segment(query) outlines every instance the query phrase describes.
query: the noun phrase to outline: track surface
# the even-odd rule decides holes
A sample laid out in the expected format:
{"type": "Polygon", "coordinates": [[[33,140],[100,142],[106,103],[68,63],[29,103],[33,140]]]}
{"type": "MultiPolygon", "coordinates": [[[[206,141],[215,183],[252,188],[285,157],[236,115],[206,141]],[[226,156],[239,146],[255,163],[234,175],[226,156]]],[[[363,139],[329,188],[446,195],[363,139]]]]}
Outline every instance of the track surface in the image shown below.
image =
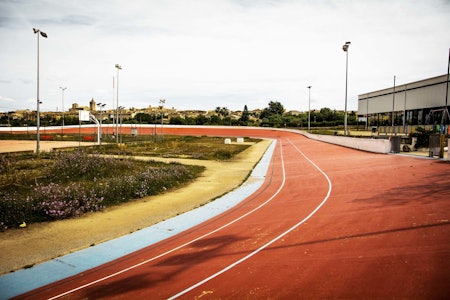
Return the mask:
{"type": "Polygon", "coordinates": [[[272,130],[164,128],[164,134],[271,137],[278,141],[265,182],[259,190],[236,207],[217,217],[176,236],[99,267],[30,292],[19,297],[30,299],[58,298],[67,299],[97,299],[101,298],[142,299],[163,299],[179,297],[183,299],[253,298],[289,299],[296,298],[396,298],[439,299],[450,298],[450,164],[440,161],[390,155],[371,154],[309,140],[298,134],[272,130]]]}

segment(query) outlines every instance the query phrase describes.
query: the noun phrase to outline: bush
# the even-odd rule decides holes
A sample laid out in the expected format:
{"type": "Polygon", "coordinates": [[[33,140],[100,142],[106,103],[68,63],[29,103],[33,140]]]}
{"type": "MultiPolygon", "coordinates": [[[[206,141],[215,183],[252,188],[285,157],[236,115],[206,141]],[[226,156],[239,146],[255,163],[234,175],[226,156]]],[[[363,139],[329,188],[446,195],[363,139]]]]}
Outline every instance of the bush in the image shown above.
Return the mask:
{"type": "Polygon", "coordinates": [[[28,220],[28,216],[32,215],[32,209],[30,203],[25,199],[21,197],[14,193],[2,196],[0,199],[0,232],[10,228],[16,227],[25,220],[28,220]]]}
{"type": "Polygon", "coordinates": [[[63,219],[78,216],[84,213],[98,211],[104,208],[102,204],[104,198],[97,195],[93,189],[86,189],[81,183],[72,183],[66,186],[62,186],[61,184],[51,183],[47,185],[37,185],[34,189],[33,195],[27,201],[32,203],[32,209],[35,216],[39,216],[36,221],[41,221],[56,219],[63,219]]]}
{"type": "Polygon", "coordinates": [[[430,130],[428,130],[422,127],[418,127],[415,133],[411,133],[410,136],[411,137],[417,137],[417,141],[416,148],[427,147],[429,147],[429,139],[431,134],[437,133],[437,130],[434,128],[430,130]]]}
{"type": "Polygon", "coordinates": [[[12,162],[11,158],[4,155],[0,156],[0,174],[7,174],[10,169],[12,162]]]}
{"type": "Polygon", "coordinates": [[[105,207],[134,199],[156,194],[193,179],[205,169],[199,166],[186,166],[174,163],[168,164],[153,162],[114,159],[97,155],[90,155],[81,151],[67,153],[63,152],[52,156],[32,160],[22,157],[23,159],[0,156],[0,178],[4,185],[0,191],[0,231],[16,227],[24,221],[28,223],[46,221],[59,220],[79,216],[87,212],[93,212],[101,210],[105,207]],[[22,176],[11,176],[19,171],[22,176]],[[27,174],[24,169],[26,165],[29,169],[27,174]]]}
{"type": "Polygon", "coordinates": [[[61,152],[55,155],[54,159],[54,163],[51,169],[52,176],[55,180],[74,179],[72,178],[91,180],[101,177],[107,177],[116,173],[116,170],[125,171],[132,169],[132,163],[128,160],[121,160],[110,157],[105,157],[95,153],[90,155],[83,151],[75,151],[73,152],[61,152]]]}
{"type": "Polygon", "coordinates": [[[228,150],[224,149],[220,149],[222,150],[217,150],[214,154],[215,157],[220,160],[224,160],[228,159],[232,157],[232,152],[228,150]]]}
{"type": "Polygon", "coordinates": [[[103,196],[106,200],[106,205],[112,205],[126,201],[133,198],[141,198],[146,196],[153,195],[171,188],[179,184],[192,180],[196,176],[187,167],[176,163],[171,164],[163,167],[146,169],[141,172],[113,178],[97,185],[97,193],[103,196]]]}

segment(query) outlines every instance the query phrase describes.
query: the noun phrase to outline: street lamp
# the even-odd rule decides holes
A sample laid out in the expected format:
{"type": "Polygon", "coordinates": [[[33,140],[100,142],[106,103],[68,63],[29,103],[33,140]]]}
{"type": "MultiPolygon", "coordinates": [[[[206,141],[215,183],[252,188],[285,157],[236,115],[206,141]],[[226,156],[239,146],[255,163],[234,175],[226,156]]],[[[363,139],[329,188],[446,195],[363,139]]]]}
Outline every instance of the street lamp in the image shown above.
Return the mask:
{"type": "Polygon", "coordinates": [[[120,142],[119,141],[118,136],[118,132],[119,114],[118,104],[119,99],[118,94],[119,96],[119,70],[123,69],[122,68],[119,64],[116,64],[115,67],[117,70],[117,86],[116,103],[116,109],[117,107],[116,113],[117,117],[116,124],[116,143],[120,142]]]}
{"type": "Polygon", "coordinates": [[[343,51],[346,52],[346,73],[345,98],[345,102],[344,121],[344,134],[346,137],[347,133],[347,94],[348,76],[348,50],[351,43],[352,42],[347,41],[343,46],[343,51]]]}
{"type": "Polygon", "coordinates": [[[310,112],[311,112],[310,108],[311,96],[310,98],[311,92],[311,87],[313,86],[309,86],[307,87],[309,90],[309,99],[308,114],[308,132],[310,132],[310,112]]]}
{"type": "Polygon", "coordinates": [[[36,150],[36,154],[39,154],[40,150],[40,105],[41,103],[39,99],[39,37],[40,35],[45,38],[47,38],[47,34],[39,30],[40,29],[33,28],[33,32],[38,35],[37,36],[37,137],[36,150]]]}
{"type": "Polygon", "coordinates": [[[66,87],[60,87],[60,88],[62,91],[62,138],[64,134],[64,127],[65,123],[64,118],[64,91],[68,88],[66,87]]]}
{"type": "Polygon", "coordinates": [[[99,143],[101,146],[102,140],[102,122],[103,116],[102,118],[103,109],[106,105],[107,104],[98,103],[97,105],[100,109],[100,139],[99,143]]]}

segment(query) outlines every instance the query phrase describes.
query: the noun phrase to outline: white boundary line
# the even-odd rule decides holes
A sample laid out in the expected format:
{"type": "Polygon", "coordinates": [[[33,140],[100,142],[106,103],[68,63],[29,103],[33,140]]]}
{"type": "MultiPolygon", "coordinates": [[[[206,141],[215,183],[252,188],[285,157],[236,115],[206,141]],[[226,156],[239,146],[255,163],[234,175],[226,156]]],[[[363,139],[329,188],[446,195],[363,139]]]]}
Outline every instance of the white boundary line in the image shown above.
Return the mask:
{"type": "MultiPolygon", "coordinates": [[[[248,259],[257,254],[289,233],[294,230],[313,216],[325,203],[328,199],[331,193],[332,189],[332,185],[331,181],[324,171],[322,170],[310,159],[296,146],[288,139],[289,143],[309,162],[324,176],[328,183],[329,188],[327,194],[319,205],[306,217],[286,231],[281,234],[264,245],[237,261],[223,269],[199,282],[173,296],[167,299],[173,299],[177,298],[198,287],[231,269],[241,263],[248,259]]],[[[283,175],[284,173],[283,186],[285,181],[284,162],[283,163],[283,175]]]]}
{"type": "Polygon", "coordinates": [[[286,177],[285,172],[284,161],[282,149],[282,143],[280,140],[280,149],[282,166],[283,176],[283,180],[280,186],[276,192],[267,200],[261,204],[250,211],[222,226],[212,231],[183,244],[161,254],[119,271],[109,275],[70,290],[47,299],[49,300],[53,300],[90,286],[116,276],[143,265],[167,255],[184,247],[206,237],[215,233],[229,226],[246,217],[264,206],[275,198],[280,192],[284,186],[286,177]]]}

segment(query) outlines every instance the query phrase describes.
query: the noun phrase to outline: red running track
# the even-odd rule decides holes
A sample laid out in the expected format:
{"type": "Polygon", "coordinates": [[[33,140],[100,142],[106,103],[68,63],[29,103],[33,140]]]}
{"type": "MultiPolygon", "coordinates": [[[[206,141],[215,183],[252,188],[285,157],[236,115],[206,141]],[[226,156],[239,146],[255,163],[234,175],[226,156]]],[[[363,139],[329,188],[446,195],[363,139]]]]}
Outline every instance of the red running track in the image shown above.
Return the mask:
{"type": "Polygon", "coordinates": [[[246,299],[339,298],[352,299],[371,298],[444,299],[449,297],[450,276],[450,164],[440,161],[393,155],[371,154],[310,140],[298,134],[272,130],[218,129],[176,129],[164,128],[165,133],[273,137],[278,141],[264,184],[259,190],[236,207],[183,233],[99,267],[30,292],[19,297],[30,299],[58,298],[65,299],[165,299],[169,298],[192,299],[246,299]]]}

